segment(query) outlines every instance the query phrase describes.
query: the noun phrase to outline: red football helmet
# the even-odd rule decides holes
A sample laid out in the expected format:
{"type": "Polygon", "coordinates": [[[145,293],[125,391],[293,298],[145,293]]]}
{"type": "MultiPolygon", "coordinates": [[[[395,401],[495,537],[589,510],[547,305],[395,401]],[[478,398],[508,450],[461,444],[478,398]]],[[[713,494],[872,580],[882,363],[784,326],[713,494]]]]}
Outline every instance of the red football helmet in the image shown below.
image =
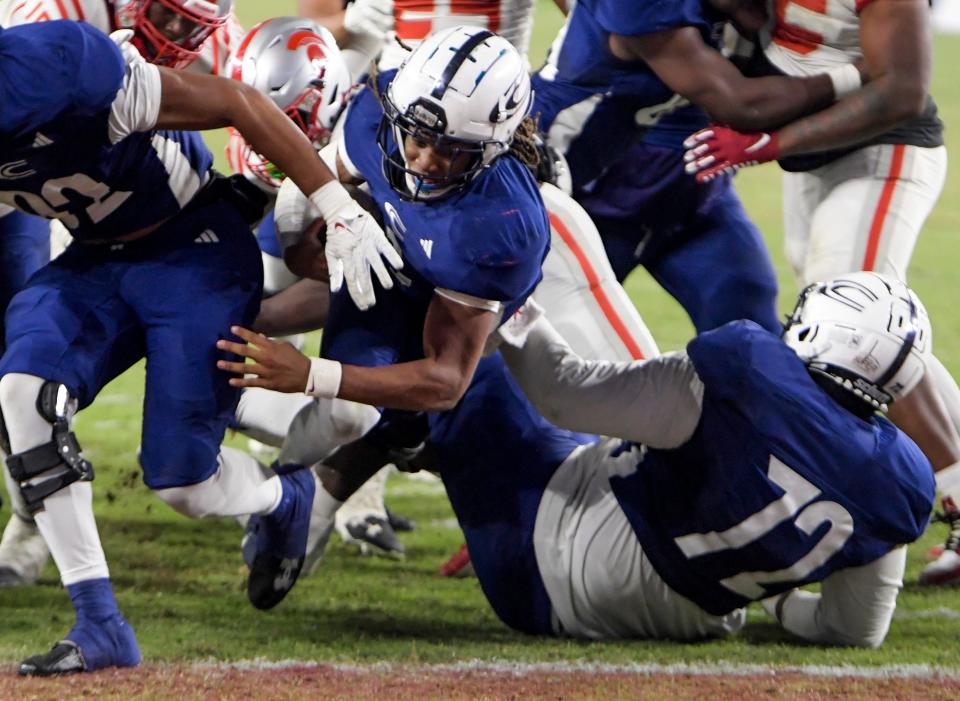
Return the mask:
{"type": "Polygon", "coordinates": [[[233,0],[134,0],[130,2],[116,2],[118,19],[121,26],[131,26],[135,32],[132,42],[146,60],[152,63],[178,69],[186,67],[200,55],[201,47],[211,34],[226,23],[233,6],[233,0]]]}

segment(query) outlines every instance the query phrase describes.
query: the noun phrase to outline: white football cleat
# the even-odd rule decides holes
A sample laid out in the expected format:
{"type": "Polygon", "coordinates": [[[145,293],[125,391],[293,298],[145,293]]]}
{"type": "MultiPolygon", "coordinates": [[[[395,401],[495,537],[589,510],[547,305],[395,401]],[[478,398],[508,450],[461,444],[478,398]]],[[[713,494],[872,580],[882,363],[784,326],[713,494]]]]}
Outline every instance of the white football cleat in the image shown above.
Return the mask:
{"type": "Polygon", "coordinates": [[[2,540],[0,540],[0,587],[27,586],[34,584],[40,576],[49,556],[49,550],[35,523],[13,514],[4,530],[2,540]]]}

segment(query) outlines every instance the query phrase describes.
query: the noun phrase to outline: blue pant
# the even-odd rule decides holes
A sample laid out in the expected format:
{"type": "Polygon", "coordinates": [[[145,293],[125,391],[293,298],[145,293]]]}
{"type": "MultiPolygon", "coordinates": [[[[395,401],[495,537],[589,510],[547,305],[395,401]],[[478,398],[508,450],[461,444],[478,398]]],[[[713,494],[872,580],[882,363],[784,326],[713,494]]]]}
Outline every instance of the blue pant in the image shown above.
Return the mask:
{"type": "Polygon", "coordinates": [[[83,407],[89,405],[105,385],[143,357],[147,358],[141,459],[145,483],[153,490],[201,482],[216,471],[219,447],[240,392],[228,385],[229,376],[214,365],[223,354],[215,348],[215,341],[228,335],[230,324],[251,325],[258,310],[262,284],[261,254],[246,222],[229,203],[218,201],[182,212],[142,240],[118,246],[74,244],[34,276],[12,302],[7,315],[7,352],[0,363],[0,374],[26,373],[65,384],[83,407]]]}
{"type": "Polygon", "coordinates": [[[467,542],[469,552],[483,592],[499,619],[514,629],[533,634],[551,634],[551,605],[537,565],[533,536],[537,513],[544,491],[557,468],[578,445],[592,442],[596,438],[557,429],[536,413],[515,384],[498,353],[481,360],[466,395],[452,411],[431,415],[430,455],[443,480],[449,498],[467,542]]]}
{"type": "MultiPolygon", "coordinates": [[[[30,276],[50,260],[50,247],[49,220],[14,211],[0,218],[0,268],[3,272],[0,276],[0,314],[6,310],[15,294],[23,288],[30,276]]],[[[0,355],[3,350],[4,326],[3,317],[0,315],[0,355]]]]}
{"type": "Polygon", "coordinates": [[[596,223],[617,278],[621,281],[640,264],[686,309],[698,333],[740,318],[751,319],[774,333],[780,329],[776,308],[777,280],[764,240],[744,211],[728,176],[700,186],[684,170],[682,141],[707,123],[705,114],[696,107],[683,106],[663,114],[650,107],[652,96],[609,94],[598,100],[593,90],[559,80],[547,81],[534,75],[536,98],[534,112],[541,115],[541,128],[548,130],[563,111],[577,105],[578,131],[571,137],[564,153],[569,165],[576,199],[596,223]]]}
{"type": "Polygon", "coordinates": [[[781,328],[776,309],[777,282],[772,262],[761,234],[748,217],[727,175],[702,186],[683,170],[682,152],[673,148],[641,142],[614,164],[589,192],[579,194],[578,199],[596,223],[617,278],[621,281],[640,264],[686,309],[698,333],[737,319],[750,319],[776,334],[781,328]]]}

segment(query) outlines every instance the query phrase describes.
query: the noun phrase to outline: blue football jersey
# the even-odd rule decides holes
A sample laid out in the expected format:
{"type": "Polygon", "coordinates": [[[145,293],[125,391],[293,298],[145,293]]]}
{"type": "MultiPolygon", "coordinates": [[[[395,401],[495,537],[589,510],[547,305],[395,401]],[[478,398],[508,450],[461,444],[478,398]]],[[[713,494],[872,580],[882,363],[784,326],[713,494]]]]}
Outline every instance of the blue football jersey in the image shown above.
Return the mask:
{"type": "Polygon", "coordinates": [[[916,540],[926,528],[935,492],[932,467],[913,442],[883,417],[862,420],[838,405],[813,380],[795,353],[774,335],[747,321],[737,321],[699,336],[688,345],[688,352],[705,386],[702,417],[693,438],[678,450],[648,452],[633,475],[611,479],[614,491],[654,567],[668,585],[709,612],[720,615],[758,599],[826,578],[834,570],[867,564],[895,547],[916,540]]]}
{"type": "Polygon", "coordinates": [[[646,95],[651,105],[665,101],[672,93],[643,61],[623,61],[613,55],[609,47],[610,33],[629,36],[644,35],[690,25],[698,29],[706,42],[718,47],[724,19],[704,0],[659,0],[638,3],[626,0],[578,0],[567,21],[565,32],[553,45],[548,63],[556,66],[556,74],[564,81],[623,94],[646,95]]]}
{"type": "Polygon", "coordinates": [[[138,131],[120,137],[110,115],[119,102],[145,98],[129,85],[131,71],[108,36],[84,22],[56,21],[30,24],[0,30],[0,201],[26,213],[60,219],[77,239],[114,238],[152,226],[177,213],[207,180],[213,157],[198,134],[190,132],[138,131]]]}
{"type": "MultiPolygon", "coordinates": [[[[393,273],[406,292],[422,299],[428,299],[437,287],[503,303],[505,319],[518,308],[541,279],[541,265],[549,246],[550,232],[548,218],[535,180],[527,168],[511,155],[502,156],[460,191],[437,201],[413,202],[405,200],[394,190],[384,172],[383,157],[377,143],[377,130],[384,112],[373,90],[363,89],[352,101],[345,117],[344,144],[347,158],[366,181],[383,215],[386,231],[405,260],[404,268],[393,273]]],[[[396,72],[392,71],[378,75],[379,89],[383,92],[396,72]]],[[[391,135],[390,146],[396,148],[391,135]]]]}

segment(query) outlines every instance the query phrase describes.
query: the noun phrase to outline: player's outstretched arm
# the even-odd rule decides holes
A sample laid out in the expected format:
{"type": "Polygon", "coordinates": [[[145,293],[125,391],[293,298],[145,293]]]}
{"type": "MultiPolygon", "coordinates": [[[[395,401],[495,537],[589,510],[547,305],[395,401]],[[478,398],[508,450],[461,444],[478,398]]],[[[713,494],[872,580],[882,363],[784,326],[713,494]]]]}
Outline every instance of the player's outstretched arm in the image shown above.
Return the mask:
{"type": "Polygon", "coordinates": [[[160,68],[161,99],[156,128],[161,129],[186,130],[202,130],[234,126],[254,150],[275,164],[295,182],[303,192],[311,193],[336,180],[334,173],[318,158],[315,150],[301,130],[266,96],[254,88],[241,82],[213,76],[160,68]]]}
{"type": "Polygon", "coordinates": [[[696,133],[685,142],[688,173],[697,173],[697,180],[707,181],[721,173],[787,156],[854,146],[886,131],[905,120],[919,116],[925,108],[929,85],[932,57],[928,6],[924,0],[874,0],[860,12],[860,37],[863,54],[862,64],[870,78],[869,83],[843,97],[826,109],[794,121],[775,132],[740,133],[749,130],[739,126],[714,126],[696,133]]]}
{"type": "Polygon", "coordinates": [[[265,336],[239,327],[230,330],[246,342],[238,343],[222,340],[217,343],[218,349],[242,356],[250,362],[218,361],[218,368],[241,376],[230,379],[230,384],[237,387],[262,387],[284,392],[306,392],[314,396],[344,399],[380,407],[421,411],[442,411],[450,409],[460,400],[470,383],[488,337],[495,327],[498,317],[493,312],[457,303],[436,295],[427,312],[424,328],[424,359],[380,367],[359,367],[319,358],[309,359],[288,343],[273,341],[265,336]]]}
{"type": "Polygon", "coordinates": [[[779,131],[780,153],[784,156],[851,146],[884,132],[904,121],[921,115],[925,107],[929,88],[932,60],[931,32],[927,0],[875,0],[864,7],[860,14],[860,38],[865,67],[871,82],[822,111],[792,123],[779,131]]]}
{"type": "Polygon", "coordinates": [[[360,309],[367,309],[375,303],[371,277],[372,269],[385,289],[393,286],[382,257],[394,268],[402,268],[403,261],[372,217],[361,209],[339,182],[336,176],[320,158],[304,134],[270,99],[255,89],[239,81],[160,68],[161,96],[156,128],[193,130],[234,126],[254,150],[280,168],[309,198],[327,224],[326,258],[329,266],[331,290],[337,292],[345,281],[350,295],[360,309]]]}
{"type": "Polygon", "coordinates": [[[772,128],[829,105],[836,98],[832,79],[825,74],[808,78],[794,78],[783,76],[747,78],[717,50],[705,43],[697,28],[686,26],[643,35],[631,36],[611,34],[609,44],[614,55],[623,60],[641,60],[647,63],[664,83],[676,92],[707,111],[711,119],[742,131],[753,131],[772,128]]]}
{"type": "Polygon", "coordinates": [[[576,354],[544,316],[531,326],[522,347],[517,347],[507,342],[500,345],[502,355],[518,384],[536,409],[551,422],[568,430],[612,436],[643,443],[654,448],[676,448],[691,436],[700,419],[703,387],[692,364],[684,354],[668,354],[644,361],[622,362],[585,359],[576,354]]]}

